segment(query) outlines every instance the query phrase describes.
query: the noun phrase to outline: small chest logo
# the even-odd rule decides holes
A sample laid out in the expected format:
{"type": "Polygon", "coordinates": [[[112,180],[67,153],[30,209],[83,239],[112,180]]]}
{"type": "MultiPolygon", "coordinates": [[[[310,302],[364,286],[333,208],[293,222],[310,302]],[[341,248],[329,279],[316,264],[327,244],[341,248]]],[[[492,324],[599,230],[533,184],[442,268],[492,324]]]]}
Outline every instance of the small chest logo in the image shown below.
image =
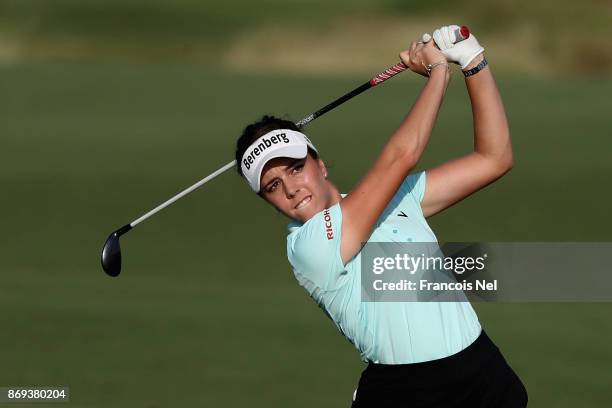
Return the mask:
{"type": "Polygon", "coordinates": [[[324,215],[324,219],[326,235],[328,240],[332,240],[334,237],[332,225],[332,220],[331,215],[329,211],[329,209],[325,209],[323,215],[324,215]]]}
{"type": "Polygon", "coordinates": [[[406,217],[407,219],[407,215],[402,211],[398,214],[397,215],[401,217],[406,217]]]}

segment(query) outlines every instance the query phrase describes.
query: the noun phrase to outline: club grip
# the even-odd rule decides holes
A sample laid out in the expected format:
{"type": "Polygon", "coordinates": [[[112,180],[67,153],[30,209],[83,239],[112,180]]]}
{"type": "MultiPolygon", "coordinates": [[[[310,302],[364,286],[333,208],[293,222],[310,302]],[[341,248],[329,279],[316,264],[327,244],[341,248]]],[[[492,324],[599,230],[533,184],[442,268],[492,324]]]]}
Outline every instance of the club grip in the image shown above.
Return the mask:
{"type": "Polygon", "coordinates": [[[373,77],[370,81],[370,85],[375,86],[400,73],[407,69],[407,66],[402,62],[401,62],[389,68],[373,77]]]}

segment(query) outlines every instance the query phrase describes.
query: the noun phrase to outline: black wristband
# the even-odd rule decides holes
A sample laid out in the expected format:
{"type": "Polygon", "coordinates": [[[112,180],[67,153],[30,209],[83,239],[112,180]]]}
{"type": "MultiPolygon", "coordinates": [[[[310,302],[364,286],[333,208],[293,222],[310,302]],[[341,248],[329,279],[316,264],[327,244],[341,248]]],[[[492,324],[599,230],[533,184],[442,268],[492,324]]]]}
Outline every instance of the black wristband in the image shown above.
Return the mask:
{"type": "Polygon", "coordinates": [[[483,69],[488,65],[488,62],[486,58],[482,58],[484,59],[475,67],[469,70],[465,71],[463,71],[464,76],[467,77],[471,76],[479,72],[483,69]]]}

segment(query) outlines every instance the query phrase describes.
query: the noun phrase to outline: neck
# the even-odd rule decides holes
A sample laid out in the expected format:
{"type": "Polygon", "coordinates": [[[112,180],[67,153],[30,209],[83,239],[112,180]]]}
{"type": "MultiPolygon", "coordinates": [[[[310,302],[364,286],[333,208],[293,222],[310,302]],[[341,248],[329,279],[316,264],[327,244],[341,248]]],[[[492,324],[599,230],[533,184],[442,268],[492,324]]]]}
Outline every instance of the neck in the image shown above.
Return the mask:
{"type": "Polygon", "coordinates": [[[342,196],[337,188],[332,182],[328,180],[327,183],[328,183],[328,187],[330,198],[329,202],[328,202],[326,207],[328,208],[338,203],[342,200],[342,196]]]}

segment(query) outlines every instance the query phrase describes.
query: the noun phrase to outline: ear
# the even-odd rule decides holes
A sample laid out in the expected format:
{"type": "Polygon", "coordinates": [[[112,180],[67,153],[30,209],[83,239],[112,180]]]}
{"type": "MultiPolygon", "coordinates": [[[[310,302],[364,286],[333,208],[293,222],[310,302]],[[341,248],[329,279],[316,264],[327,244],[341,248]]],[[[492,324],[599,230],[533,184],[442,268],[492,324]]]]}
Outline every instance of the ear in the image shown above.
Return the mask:
{"type": "Polygon", "coordinates": [[[319,158],[317,161],[319,168],[325,179],[327,179],[328,175],[328,172],[324,162],[319,158]]]}

